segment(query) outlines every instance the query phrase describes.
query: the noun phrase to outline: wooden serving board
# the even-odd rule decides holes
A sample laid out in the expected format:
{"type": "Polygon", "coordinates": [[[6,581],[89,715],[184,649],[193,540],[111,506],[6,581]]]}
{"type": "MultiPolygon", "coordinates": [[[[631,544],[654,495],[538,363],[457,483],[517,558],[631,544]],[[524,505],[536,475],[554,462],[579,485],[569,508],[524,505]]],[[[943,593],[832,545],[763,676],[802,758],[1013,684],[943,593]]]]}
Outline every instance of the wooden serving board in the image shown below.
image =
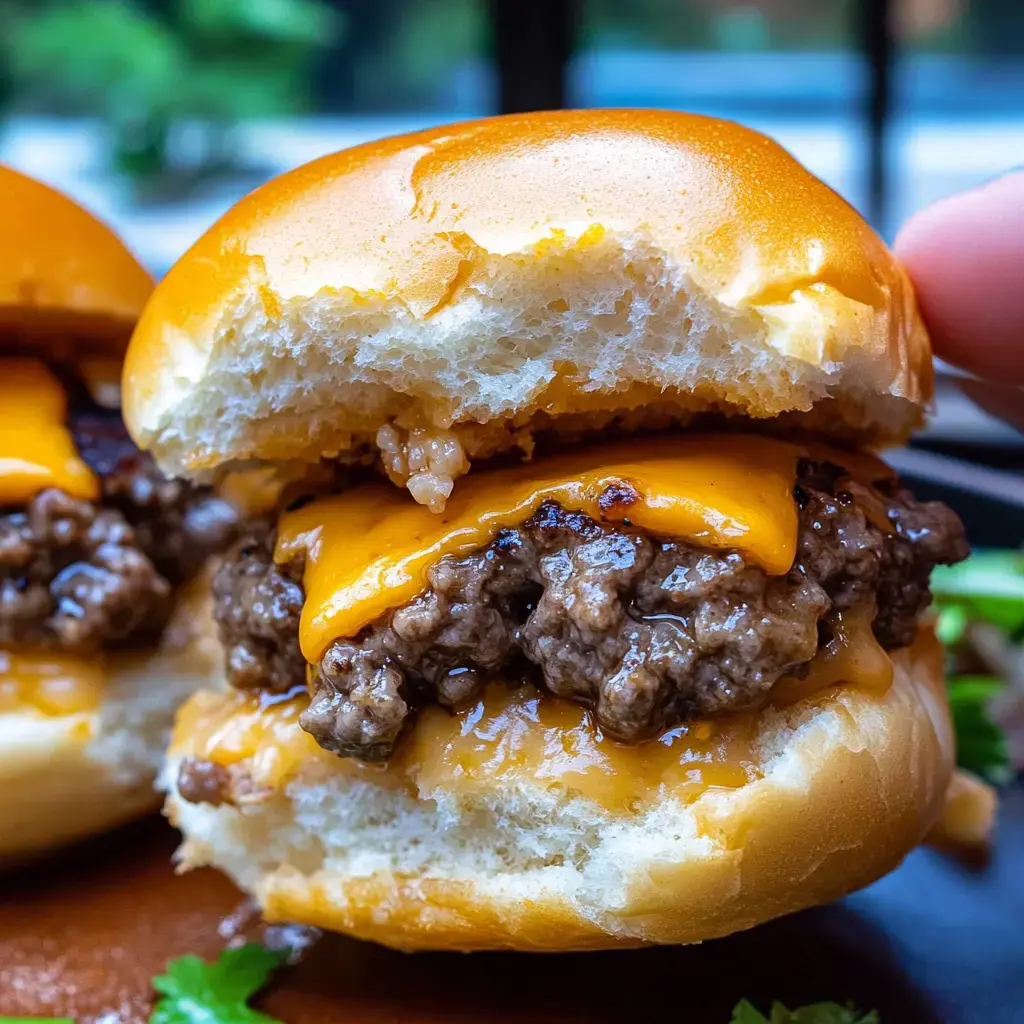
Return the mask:
{"type": "MultiPolygon", "coordinates": [[[[325,937],[310,947],[299,965],[284,969],[256,1005],[289,1024],[379,1024],[628,1022],[632,1024],[728,1024],[731,1006],[744,996],[765,1007],[774,998],[793,1006],[820,1000],[851,1000],[864,1009],[879,1009],[884,1024],[1011,1024],[1024,1021],[1024,790],[1014,790],[1004,800],[997,854],[985,870],[967,869],[931,851],[917,851],[896,874],[840,904],[800,914],[741,935],[696,947],[579,955],[453,954],[402,954],[339,937],[325,937]]],[[[0,1015],[73,1016],[79,1023],[130,1024],[147,1020],[151,1005],[150,979],[170,957],[193,952],[211,960],[232,936],[262,937],[264,929],[229,882],[210,870],[176,877],[169,862],[176,836],[162,821],[152,820],[0,879],[0,1015]]]]}

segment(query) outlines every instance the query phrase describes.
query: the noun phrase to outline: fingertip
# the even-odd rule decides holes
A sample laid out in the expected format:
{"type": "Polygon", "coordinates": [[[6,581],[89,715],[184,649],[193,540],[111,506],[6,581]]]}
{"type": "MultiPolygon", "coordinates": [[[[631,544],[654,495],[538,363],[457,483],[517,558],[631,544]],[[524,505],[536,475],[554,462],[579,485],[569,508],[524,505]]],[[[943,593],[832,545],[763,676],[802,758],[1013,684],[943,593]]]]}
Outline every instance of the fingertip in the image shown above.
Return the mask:
{"type": "Polygon", "coordinates": [[[940,201],[912,217],[898,235],[893,247],[913,279],[922,311],[938,355],[979,375],[1024,383],[1024,171],[1011,172],[980,187],[940,201]]]}
{"type": "Polygon", "coordinates": [[[982,381],[971,379],[965,379],[959,382],[960,390],[977,405],[993,416],[1009,424],[1024,434],[1024,391],[1017,387],[990,381],[982,381]]]}

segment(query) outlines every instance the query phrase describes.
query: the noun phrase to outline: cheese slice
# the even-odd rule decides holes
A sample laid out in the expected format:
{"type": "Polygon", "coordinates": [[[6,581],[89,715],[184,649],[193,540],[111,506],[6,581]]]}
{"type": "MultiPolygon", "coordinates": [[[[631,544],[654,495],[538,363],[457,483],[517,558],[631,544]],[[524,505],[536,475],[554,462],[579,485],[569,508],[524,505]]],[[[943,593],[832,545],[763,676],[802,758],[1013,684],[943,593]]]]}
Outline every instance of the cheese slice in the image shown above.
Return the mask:
{"type": "Polygon", "coordinates": [[[99,493],[99,481],[79,456],[72,437],[66,426],[67,397],[59,381],[38,360],[17,358],[0,360],[0,506],[23,504],[45,488],[57,488],[78,499],[95,499],[99,493]]]}
{"type": "Polygon", "coordinates": [[[462,480],[440,515],[410,500],[404,491],[385,483],[364,485],[285,514],[280,520],[275,559],[282,564],[304,556],[306,598],[301,618],[300,644],[307,661],[317,662],[334,639],[352,636],[386,612],[406,604],[428,586],[427,570],[446,555],[464,556],[488,544],[502,528],[518,526],[548,499],[600,521],[633,524],[659,536],[715,549],[736,549],[771,574],[785,574],[794,562],[799,514],[792,495],[798,461],[807,449],[781,440],[741,435],[636,438],[540,459],[506,469],[485,471],[462,480]]]}

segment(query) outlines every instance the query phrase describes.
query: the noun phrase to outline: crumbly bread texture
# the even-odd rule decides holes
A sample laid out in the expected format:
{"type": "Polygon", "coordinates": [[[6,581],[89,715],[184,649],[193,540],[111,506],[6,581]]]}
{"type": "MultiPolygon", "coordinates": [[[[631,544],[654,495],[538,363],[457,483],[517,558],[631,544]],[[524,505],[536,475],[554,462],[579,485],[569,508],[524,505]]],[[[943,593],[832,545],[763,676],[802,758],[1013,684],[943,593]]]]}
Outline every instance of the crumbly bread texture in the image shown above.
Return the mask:
{"type": "Polygon", "coordinates": [[[7,866],[68,842],[96,834],[158,808],[161,798],[153,786],[167,745],[175,710],[195,690],[216,688],[222,675],[222,652],[216,638],[207,591],[208,581],[196,583],[183,598],[157,651],[112,657],[103,702],[94,710],[56,716],[30,710],[0,713],[0,865],[7,866]]]}
{"type": "Polygon", "coordinates": [[[202,237],[161,282],[133,337],[126,366],[125,416],[135,439],[169,470],[202,478],[237,463],[380,458],[391,477],[429,504],[475,459],[511,448],[528,453],[537,433],[666,427],[705,412],[788,420],[840,439],[864,443],[897,441],[919,423],[933,387],[929,344],[906,276],[884,244],[856,212],[773,141],[730,122],[666,111],[596,110],[519,115],[453,125],[375,142],[317,160],[254,191],[202,237]]]}
{"type": "Polygon", "coordinates": [[[184,867],[215,864],[256,897],[268,919],[303,922],[405,949],[483,949],[562,950],[701,941],[749,927],[779,915],[839,897],[887,873],[926,834],[941,812],[953,764],[953,739],[943,690],[941,652],[930,628],[914,647],[894,654],[895,682],[884,695],[847,686],[795,705],[760,713],[754,748],[764,776],[737,789],[711,789],[687,805],[663,794],[644,810],[616,815],[555,780],[466,792],[451,788],[416,793],[344,771],[338,759],[309,756],[294,775],[264,799],[238,807],[188,804],[172,789],[182,757],[200,755],[192,729],[175,737],[164,779],[171,791],[166,811],[186,836],[179,856],[184,867]]]}
{"type": "Polygon", "coordinates": [[[0,243],[0,331],[16,333],[22,343],[66,337],[80,341],[93,341],[100,347],[122,353],[133,326],[153,289],[153,279],[109,228],[65,195],[12,169],[0,166],[0,222],[3,228],[0,243]]]}

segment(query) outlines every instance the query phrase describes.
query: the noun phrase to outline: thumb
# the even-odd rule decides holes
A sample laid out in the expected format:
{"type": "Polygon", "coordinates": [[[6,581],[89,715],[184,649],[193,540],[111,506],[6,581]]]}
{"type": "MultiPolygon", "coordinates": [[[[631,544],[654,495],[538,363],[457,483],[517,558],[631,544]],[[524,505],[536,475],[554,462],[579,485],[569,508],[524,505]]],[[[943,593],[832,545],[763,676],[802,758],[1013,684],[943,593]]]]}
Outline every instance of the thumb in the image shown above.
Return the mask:
{"type": "Polygon", "coordinates": [[[1008,385],[1024,385],[1024,172],[1016,171],[971,191],[945,199],[915,215],[900,232],[893,247],[913,278],[923,316],[931,334],[936,355],[977,375],[1008,385]]]}

